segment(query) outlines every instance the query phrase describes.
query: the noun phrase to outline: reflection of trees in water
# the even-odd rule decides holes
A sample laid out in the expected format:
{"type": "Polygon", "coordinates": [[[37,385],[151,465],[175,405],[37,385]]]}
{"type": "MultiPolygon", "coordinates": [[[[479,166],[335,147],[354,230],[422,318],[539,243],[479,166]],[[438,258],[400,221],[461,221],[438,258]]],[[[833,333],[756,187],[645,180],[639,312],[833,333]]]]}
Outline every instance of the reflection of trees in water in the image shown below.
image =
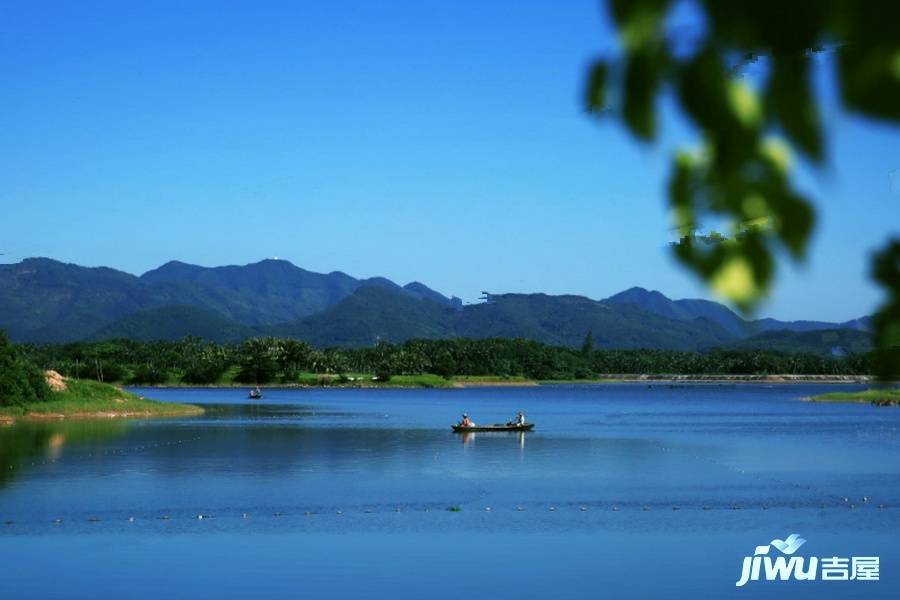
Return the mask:
{"type": "Polygon", "coordinates": [[[75,421],[71,422],[49,421],[47,422],[26,422],[0,428],[0,487],[5,486],[22,470],[27,468],[34,460],[54,460],[60,457],[67,448],[101,445],[109,440],[119,436],[125,431],[126,423],[119,421],[75,421]]]}
{"type": "Polygon", "coordinates": [[[475,442],[475,437],[458,436],[445,428],[414,429],[345,426],[311,427],[299,424],[305,416],[346,417],[346,413],[318,411],[295,407],[276,406],[271,408],[255,407],[218,407],[201,418],[188,420],[31,422],[0,428],[0,487],[8,483],[18,472],[38,463],[62,459],[70,469],[84,468],[85,464],[110,460],[102,469],[115,472],[123,468],[122,460],[132,461],[126,467],[177,477],[196,477],[198,473],[213,475],[250,475],[274,483],[285,476],[300,478],[317,473],[388,475],[411,473],[466,472],[488,462],[499,472],[521,470],[523,458],[531,454],[539,465],[547,452],[563,455],[573,464],[590,464],[599,460],[606,472],[635,471],[659,459],[657,444],[636,440],[531,436],[515,433],[492,433],[477,436],[477,442],[468,444],[466,453],[459,453],[464,441],[475,442]],[[283,423],[286,417],[300,422],[283,423]]]}

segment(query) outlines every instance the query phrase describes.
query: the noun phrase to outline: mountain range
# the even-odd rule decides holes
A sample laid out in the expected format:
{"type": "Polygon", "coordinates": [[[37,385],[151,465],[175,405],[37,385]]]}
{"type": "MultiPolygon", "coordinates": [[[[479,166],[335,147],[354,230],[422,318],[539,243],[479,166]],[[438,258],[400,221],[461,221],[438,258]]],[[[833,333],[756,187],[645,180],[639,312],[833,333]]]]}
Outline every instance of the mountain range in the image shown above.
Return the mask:
{"type": "Polygon", "coordinates": [[[551,344],[578,346],[590,330],[598,348],[647,348],[702,350],[718,347],[765,348],[834,354],[869,350],[868,317],[840,323],[812,321],[745,320],[725,306],[712,301],[696,299],[673,300],[658,292],[635,287],[599,301],[575,295],[517,294],[487,294],[484,303],[464,305],[459,298],[446,296],[416,281],[402,286],[382,277],[359,279],[338,271],[325,274],[308,271],[283,260],[270,259],[242,266],[204,267],[173,261],[138,276],[104,267],[90,268],[43,258],[29,258],[18,263],[0,265],[0,325],[14,341],[41,343],[124,338],[139,340],[177,339],[189,334],[216,341],[236,341],[259,335],[291,336],[319,346],[368,346],[380,340],[399,342],[411,338],[492,337],[525,338],[551,344]]]}

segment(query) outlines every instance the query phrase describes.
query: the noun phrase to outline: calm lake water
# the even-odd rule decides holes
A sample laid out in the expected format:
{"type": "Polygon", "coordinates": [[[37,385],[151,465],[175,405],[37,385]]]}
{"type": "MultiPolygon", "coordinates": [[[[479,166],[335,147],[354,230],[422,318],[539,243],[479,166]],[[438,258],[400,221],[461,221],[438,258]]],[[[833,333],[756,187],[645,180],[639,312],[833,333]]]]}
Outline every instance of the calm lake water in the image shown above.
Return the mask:
{"type": "Polygon", "coordinates": [[[0,597],[317,597],[472,598],[721,597],[900,597],[900,409],[805,403],[799,397],[842,388],[814,386],[608,384],[452,390],[265,390],[265,400],[251,405],[241,390],[137,390],[149,398],[205,405],[207,415],[183,419],[25,424],[0,428],[0,597]],[[796,555],[825,557],[880,556],[881,581],[760,581],[736,589],[743,559],[759,546],[793,533],[808,541],[796,555]],[[503,422],[521,408],[538,427],[533,433],[456,435],[447,426],[465,410],[479,423],[503,422]]]}

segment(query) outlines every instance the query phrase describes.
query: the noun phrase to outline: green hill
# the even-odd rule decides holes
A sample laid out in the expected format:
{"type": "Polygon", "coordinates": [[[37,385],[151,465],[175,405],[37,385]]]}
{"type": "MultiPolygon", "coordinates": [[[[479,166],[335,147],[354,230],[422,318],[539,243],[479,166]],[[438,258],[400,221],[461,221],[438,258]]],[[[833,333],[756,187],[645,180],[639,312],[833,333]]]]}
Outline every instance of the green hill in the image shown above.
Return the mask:
{"type": "Polygon", "coordinates": [[[88,268],[42,258],[33,258],[14,264],[0,265],[0,328],[6,329],[11,340],[36,342],[71,341],[87,338],[96,331],[126,315],[171,302],[173,298],[169,294],[155,290],[135,276],[108,268],[88,268]]]}
{"type": "MultiPolygon", "coordinates": [[[[322,311],[336,304],[362,286],[371,285],[395,290],[411,298],[427,298],[440,305],[451,306],[456,302],[415,281],[404,288],[384,278],[357,279],[340,272],[321,274],[304,270],[284,260],[266,260],[246,265],[209,268],[172,261],[139,277],[109,268],[89,268],[45,258],[31,258],[15,264],[0,264],[0,328],[6,329],[13,340],[31,342],[58,342],[75,341],[108,334],[104,331],[107,327],[141,327],[134,323],[118,324],[121,318],[150,310],[176,306],[192,306],[222,317],[227,321],[250,327],[290,322],[322,311]]],[[[151,315],[138,317],[143,322],[155,317],[151,315]]]]}
{"type": "Polygon", "coordinates": [[[553,296],[542,294],[505,294],[490,296],[490,302],[466,307],[456,320],[456,334],[460,337],[482,338],[489,337],[521,337],[555,345],[574,346],[580,345],[588,331],[592,332],[597,348],[649,348],[694,350],[707,348],[731,341],[735,338],[716,323],[703,319],[685,321],[669,319],[632,305],[610,305],[579,296],[553,296]]]}
{"type": "Polygon", "coordinates": [[[841,356],[847,354],[859,354],[867,352],[873,349],[871,335],[867,332],[850,329],[831,329],[827,330],[800,332],[786,331],[770,331],[742,340],[733,343],[729,346],[735,349],[760,349],[791,353],[805,353],[826,356],[841,356]]]}
{"type": "Polygon", "coordinates": [[[729,308],[719,303],[701,299],[687,299],[673,300],[658,292],[638,287],[634,287],[605,299],[603,303],[620,305],[634,304],[650,312],[675,320],[692,320],[698,318],[705,318],[718,324],[737,337],[745,338],[765,332],[782,330],[800,332],[834,329],[851,329],[866,331],[870,326],[870,318],[864,317],[839,323],[807,320],[783,321],[771,318],[764,318],[748,321],[743,319],[729,308]]]}
{"type": "Polygon", "coordinates": [[[139,341],[176,340],[189,336],[195,336],[206,340],[218,342],[236,342],[253,336],[257,333],[251,328],[228,320],[209,311],[195,307],[176,305],[147,310],[128,315],[105,327],[91,336],[90,340],[125,339],[139,341]]]}
{"type": "Polygon", "coordinates": [[[694,350],[709,348],[731,342],[735,338],[716,324],[706,320],[679,321],[664,318],[634,306],[611,306],[579,296],[552,296],[541,294],[516,294],[492,295],[488,303],[466,306],[460,311],[423,299],[411,298],[388,288],[365,286],[328,310],[293,323],[265,329],[271,335],[297,337],[318,346],[369,346],[379,340],[399,342],[414,338],[523,338],[556,345],[579,346],[588,331],[592,331],[598,348],[656,348],[694,350]]]}
{"type": "Polygon", "coordinates": [[[317,346],[348,346],[355,347],[372,345],[379,340],[394,342],[400,342],[414,338],[435,338],[456,337],[454,322],[455,310],[426,299],[416,298],[382,286],[364,286],[342,301],[319,314],[288,324],[272,327],[265,330],[272,335],[296,337],[317,346]]]}

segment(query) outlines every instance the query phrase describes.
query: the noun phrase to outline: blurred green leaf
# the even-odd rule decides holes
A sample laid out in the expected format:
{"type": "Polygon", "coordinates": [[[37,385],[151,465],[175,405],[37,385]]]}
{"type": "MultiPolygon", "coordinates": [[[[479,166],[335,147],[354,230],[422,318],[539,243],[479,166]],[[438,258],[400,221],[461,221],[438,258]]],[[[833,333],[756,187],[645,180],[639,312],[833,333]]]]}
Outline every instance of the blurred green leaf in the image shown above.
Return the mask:
{"type": "Polygon", "coordinates": [[[625,69],[623,115],[625,122],[635,136],[645,140],[652,140],[655,134],[655,106],[656,96],[660,81],[660,73],[662,66],[658,57],[653,56],[652,51],[641,49],[628,56],[625,69]]]}
{"type": "Polygon", "coordinates": [[[815,218],[813,209],[807,200],[798,195],[787,192],[773,205],[773,212],[775,216],[775,228],[781,240],[795,258],[803,258],[806,249],[807,243],[814,226],[815,218]]]}
{"type": "Polygon", "coordinates": [[[841,81],[842,98],[847,105],[870,116],[895,121],[900,120],[900,46],[895,45],[886,46],[875,52],[861,44],[849,44],[840,49],[838,56],[838,64],[841,81]]]}
{"type": "Polygon", "coordinates": [[[823,156],[822,139],[817,105],[811,95],[808,70],[809,60],[805,54],[796,55],[775,56],[766,92],[768,102],[774,117],[781,125],[786,135],[802,152],[815,161],[820,161],[823,156]]]}
{"type": "MultiPolygon", "coordinates": [[[[610,12],[620,34],[622,59],[593,66],[587,87],[589,109],[605,109],[610,92],[622,100],[621,119],[637,139],[652,140],[656,132],[656,102],[661,89],[674,88],[678,107],[695,125],[703,143],[703,154],[678,152],[668,182],[669,209],[680,240],[671,246],[676,259],[744,312],[752,310],[765,295],[774,275],[776,253],[784,249],[795,261],[803,258],[816,221],[812,203],[791,186],[792,147],[817,164],[823,160],[825,133],[810,78],[810,54],[837,47],[838,85],[843,102],[850,108],[886,121],[900,121],[900,3],[863,0],[819,0],[812,2],[786,2],[782,0],[699,0],[701,36],[688,55],[671,55],[664,26],[671,3],[665,0],[609,0],[610,12]],[[761,104],[755,90],[740,76],[744,66],[762,58],[769,73],[761,104]],[[697,234],[698,225],[711,217],[733,223],[729,238],[697,234]],[[767,137],[780,130],[787,141],[767,137]]],[[[874,319],[879,372],[900,376],[900,242],[894,241],[876,258],[873,276],[889,295],[874,319]]]]}
{"type": "Polygon", "coordinates": [[[900,378],[900,239],[895,238],[890,241],[883,250],[874,257],[872,275],[888,292],[888,297],[872,318],[875,332],[875,362],[877,374],[886,379],[900,378]]]}
{"type": "Polygon", "coordinates": [[[619,30],[626,48],[632,48],[640,46],[656,36],[669,6],[669,0],[610,0],[609,5],[611,15],[619,30]]]}
{"type": "Polygon", "coordinates": [[[607,95],[606,91],[609,72],[609,64],[605,61],[601,60],[594,63],[590,70],[588,81],[586,88],[586,106],[589,112],[596,113],[600,113],[607,110],[607,95]]]}
{"type": "MultiPolygon", "coordinates": [[[[723,172],[734,171],[752,154],[758,134],[758,126],[753,119],[741,114],[740,103],[733,100],[732,81],[720,56],[712,48],[707,48],[685,63],[678,72],[677,88],[681,105],[701,130],[713,149],[713,160],[723,172]]],[[[743,94],[750,93],[744,89],[743,94]]]]}
{"type": "Polygon", "coordinates": [[[900,22],[900,2],[861,1],[834,1],[831,22],[834,37],[841,43],[837,56],[841,97],[848,107],[873,117],[895,122],[900,120],[900,36],[897,32],[900,22]]]}

